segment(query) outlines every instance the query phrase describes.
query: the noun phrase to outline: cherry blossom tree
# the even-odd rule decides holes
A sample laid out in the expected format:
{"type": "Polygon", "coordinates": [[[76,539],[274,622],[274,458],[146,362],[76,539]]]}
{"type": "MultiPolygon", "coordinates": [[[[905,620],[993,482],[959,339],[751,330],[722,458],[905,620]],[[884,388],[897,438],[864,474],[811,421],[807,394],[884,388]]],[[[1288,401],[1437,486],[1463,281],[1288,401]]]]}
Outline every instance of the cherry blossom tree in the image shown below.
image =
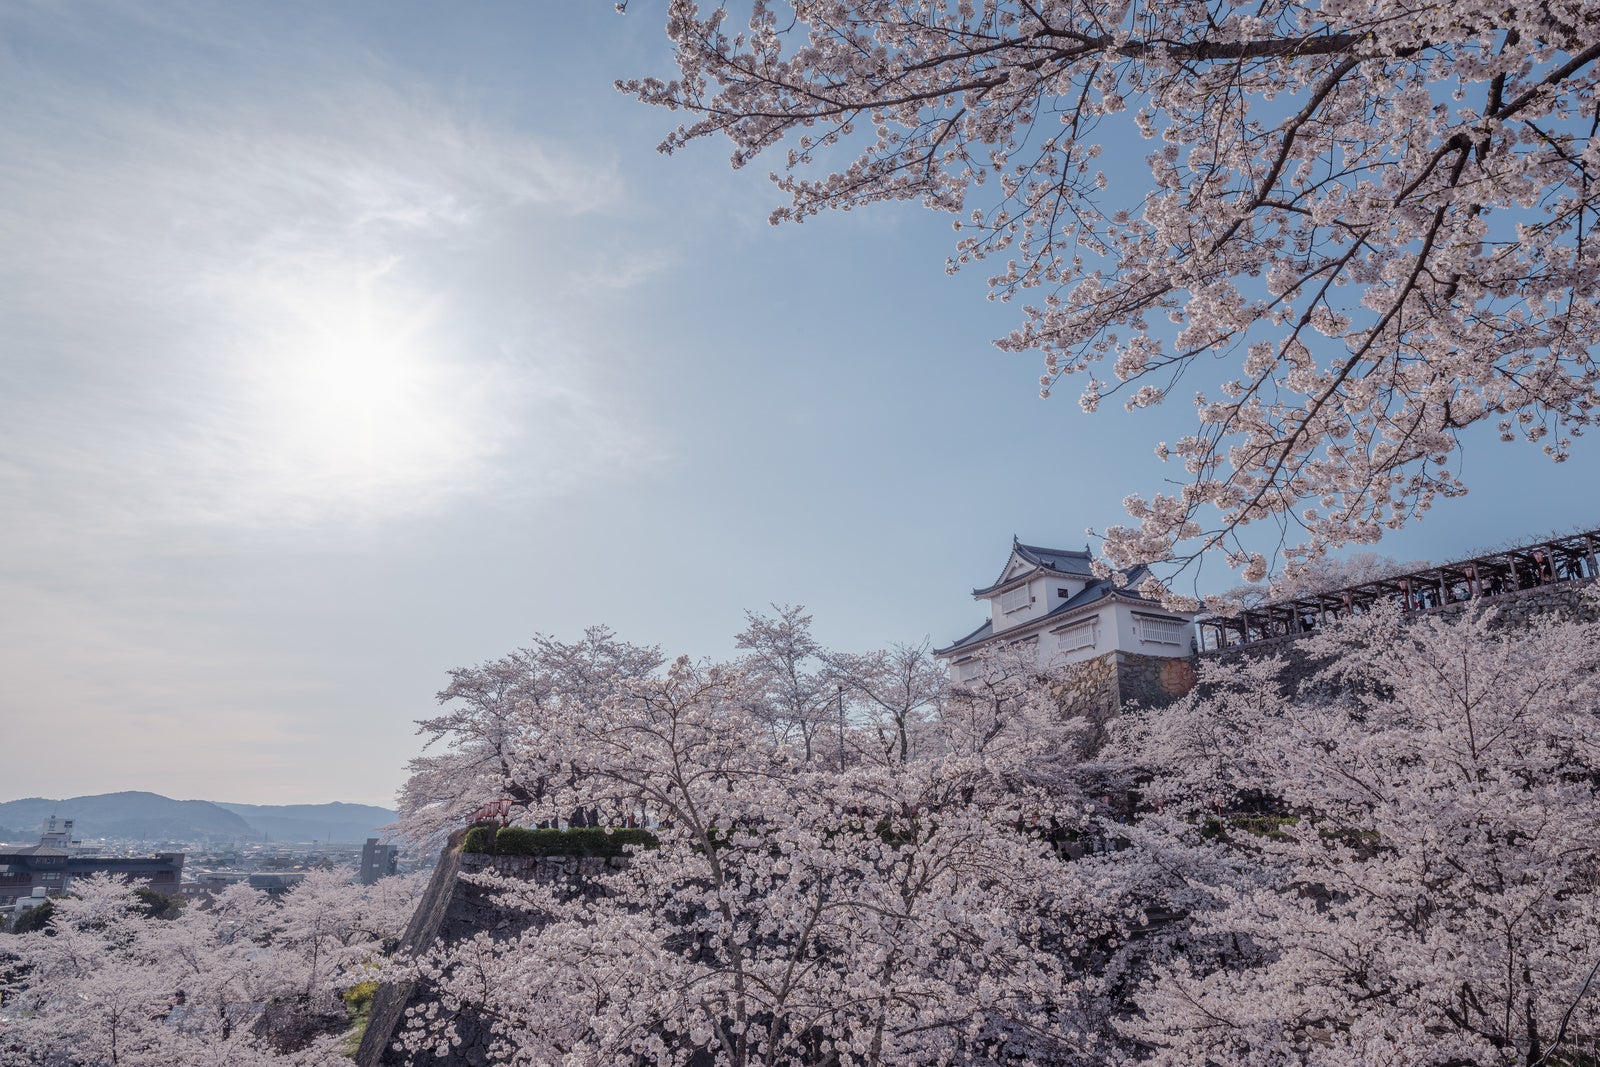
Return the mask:
{"type": "Polygon", "coordinates": [[[271,912],[271,944],[296,962],[301,1000],[308,1003],[317,993],[335,985],[339,976],[359,969],[359,965],[373,956],[374,948],[394,939],[407,923],[417,900],[417,879],[384,878],[367,887],[351,882],[349,870],[309,871],[271,912]]]}
{"type": "Polygon", "coordinates": [[[902,763],[909,759],[912,735],[935,713],[948,688],[946,669],[931,654],[929,641],[925,640],[916,645],[900,643],[864,655],[838,654],[829,657],[829,664],[837,685],[848,690],[865,706],[868,719],[881,735],[890,735],[895,745],[890,749],[902,763]]]}
{"type": "Polygon", "coordinates": [[[401,791],[399,830],[414,841],[438,840],[473,811],[491,801],[511,800],[515,810],[525,810],[538,803],[546,784],[517,760],[528,739],[529,724],[543,706],[555,700],[595,708],[619,678],[644,677],[663,663],[659,649],[623,643],[606,627],[591,627],[578,642],[563,643],[539,634],[530,645],[495,661],[451,672],[451,683],[436,696],[447,712],[418,723],[418,733],[428,738],[422,747],[439,749],[410,761],[410,774],[401,791]]]}
{"type": "Polygon", "coordinates": [[[672,0],[666,19],[678,76],[619,81],[620,90],[690,117],[660,144],[666,153],[720,133],[732,141],[735,168],[769,157],[784,203],[773,222],[907,199],[954,216],[957,239],[950,270],[988,260],[991,298],[1020,303],[1020,323],[998,346],[1043,354],[1042,391],[1075,374],[1086,410],[1117,394],[1132,409],[1159,404],[1221,356],[1227,371],[1192,382],[1198,427],[1156,451],[1183,468],[1182,489],[1126,499],[1135,524],[1105,530],[1104,555],[1118,568],[1221,549],[1256,582],[1268,567],[1237,538],[1238,527],[1265,519],[1301,534],[1290,558],[1313,558],[1327,546],[1368,543],[1465,487],[1451,463],[1465,430],[1485,422],[1561,461],[1595,417],[1600,370],[1590,353],[1600,321],[1596,236],[1600,14],[1589,2],[1423,4],[1415,0],[1128,3],[1123,0],[796,0],[750,3],[744,27],[727,7],[672,0]],[[1129,179],[1122,146],[1147,139],[1148,180],[1129,179]]]}
{"type": "Polygon", "coordinates": [[[1219,608],[1231,605],[1250,607],[1278,600],[1292,599],[1336,590],[1428,568],[1431,564],[1424,560],[1402,561],[1377,552],[1360,551],[1337,556],[1326,556],[1278,576],[1270,583],[1249,583],[1236,586],[1207,600],[1207,604],[1219,608]]]}
{"type": "Polygon", "coordinates": [[[24,1067],[268,1067],[281,1064],[326,1067],[348,1062],[340,1049],[350,1021],[337,992],[365,977],[377,957],[393,945],[414,906],[421,882],[415,877],[386,879],[371,887],[350,885],[347,873],[314,872],[276,904],[245,885],[230,887],[205,906],[186,906],[173,918],[152,918],[131,886],[106,874],[75,880],[72,895],[59,898],[47,929],[20,935],[0,935],[0,957],[11,960],[3,1000],[9,1010],[0,1037],[5,1063],[24,1067]]]}
{"type": "Polygon", "coordinates": [[[548,786],[542,804],[523,817],[540,820],[579,807],[642,817],[660,840],[654,848],[635,848],[624,868],[586,874],[587,891],[575,894],[567,882],[490,881],[533,925],[515,938],[482,935],[435,949],[398,973],[431,989],[432,1004],[414,1015],[404,1044],[418,1054],[444,1050],[483,1020],[491,1029],[490,1062],[786,1064],[1101,1063],[1107,1053],[1101,978],[1084,967],[1090,945],[1116,942],[1135,924],[1095,861],[1069,866],[1049,841],[1049,828],[1087,829],[1089,804],[1067,781],[1041,782],[1031,768],[1049,760],[1056,740],[1018,700],[1007,722],[969,729],[973,716],[935,718],[928,728],[942,734],[921,758],[838,766],[806,756],[800,740],[771,730],[750,693],[769,684],[740,666],[696,665],[682,658],[656,679],[621,679],[599,709],[561,698],[539,706],[520,760],[548,786]]]}
{"type": "MultiPolygon", "coordinates": [[[[542,785],[518,819],[550,822],[577,808],[649,826],[657,842],[576,877],[534,881],[479,875],[509,909],[505,924],[386,965],[386,973],[428,991],[400,1040],[423,1063],[470,1034],[485,1062],[599,1064],[1231,1063],[1501,1067],[1587,1062],[1600,1030],[1600,623],[1546,618],[1504,626],[1491,612],[1454,619],[1377,610],[1302,640],[1295,652],[1317,668],[1297,686],[1282,657],[1211,660],[1196,691],[1170,708],[1085,716],[1073,668],[1042,670],[1025,648],[994,649],[927,711],[903,759],[807,760],[799,734],[774,729],[764,702],[771,683],[754,663],[696,664],[683,657],[653,675],[617,669],[585,692],[559,691],[526,707],[505,747],[511,765],[542,785]]],[[[877,726],[859,717],[846,730],[857,751],[870,751],[877,726]]]]}
{"type": "Polygon", "coordinates": [[[170,1011],[173,989],[160,982],[141,981],[139,975],[158,963],[137,934],[145,923],[131,889],[106,877],[80,881],[78,898],[57,901],[49,930],[5,939],[4,944],[19,960],[18,972],[23,974],[22,1014],[7,1031],[6,1039],[45,1064],[147,1064],[158,1058],[163,1017],[170,1011]]]}
{"type": "Polygon", "coordinates": [[[1262,1063],[1520,1065],[1588,1062],[1600,1041],[1600,729],[1600,624],[1548,618],[1497,629],[1492,612],[1457,621],[1432,617],[1408,624],[1386,610],[1305,641],[1305,652],[1328,665],[1296,694],[1288,691],[1277,659],[1206,673],[1198,696],[1132,721],[1124,750],[1150,774],[1141,790],[1159,809],[1128,830],[1138,853],[1166,852],[1182,878],[1191,924],[1149,971],[1135,998],[1139,1013],[1121,1024],[1161,1064],[1262,1063]]]}
{"type": "Polygon", "coordinates": [[[835,690],[825,672],[827,653],[811,634],[812,616],[805,614],[803,606],[772,605],[775,615],[766,616],[753,612],[746,612],[747,627],[736,638],[736,647],[746,652],[744,667],[751,691],[756,695],[758,714],[781,734],[799,737],[806,761],[817,757],[818,740],[827,730],[839,727],[831,715],[835,690]]]}
{"type": "Polygon", "coordinates": [[[1091,767],[1084,760],[1102,743],[1105,723],[1117,712],[1114,695],[1086,704],[1079,699],[1089,688],[1073,686],[1091,666],[1080,663],[1049,667],[1040,664],[1033,641],[1008,644],[992,643],[979,651],[965,667],[961,682],[950,689],[938,713],[945,727],[942,742],[970,749],[982,748],[990,739],[1022,734],[1038,737],[1042,743],[1040,756],[1029,762],[1029,773],[1041,777],[1055,776],[1075,779],[1091,767]]]}

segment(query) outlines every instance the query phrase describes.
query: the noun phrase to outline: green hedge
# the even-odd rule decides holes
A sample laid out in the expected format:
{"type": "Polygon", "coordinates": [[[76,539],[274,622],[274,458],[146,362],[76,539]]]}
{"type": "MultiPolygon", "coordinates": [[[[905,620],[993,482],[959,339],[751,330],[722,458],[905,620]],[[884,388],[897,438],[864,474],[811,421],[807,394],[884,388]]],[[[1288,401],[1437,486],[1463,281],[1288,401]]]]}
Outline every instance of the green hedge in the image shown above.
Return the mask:
{"type": "Polygon", "coordinates": [[[495,850],[495,841],[496,831],[493,825],[478,824],[472,827],[468,832],[463,842],[462,851],[469,853],[482,853],[493,854],[495,850]]]}
{"type": "Polygon", "coordinates": [[[479,825],[469,831],[463,843],[463,852],[511,855],[553,856],[617,856],[625,854],[625,846],[655,847],[658,839],[646,830],[633,828],[614,828],[608,831],[602,828],[542,829],[510,827],[496,831],[496,827],[479,825]]]}
{"type": "Polygon", "coordinates": [[[1201,827],[1201,836],[1214,840],[1233,840],[1229,831],[1243,831],[1257,837],[1263,837],[1273,840],[1288,840],[1290,835],[1285,832],[1285,827],[1294,827],[1301,821],[1297,815],[1234,815],[1221,818],[1206,817],[1201,827]]]}

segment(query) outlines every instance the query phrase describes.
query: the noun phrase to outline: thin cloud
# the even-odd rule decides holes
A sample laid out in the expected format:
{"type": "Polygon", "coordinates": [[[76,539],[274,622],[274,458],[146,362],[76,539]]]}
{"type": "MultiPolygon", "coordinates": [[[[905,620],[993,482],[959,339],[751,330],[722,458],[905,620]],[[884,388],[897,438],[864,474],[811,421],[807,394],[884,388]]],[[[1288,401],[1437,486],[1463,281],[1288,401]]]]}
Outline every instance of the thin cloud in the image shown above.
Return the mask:
{"type": "MultiPolygon", "coordinates": [[[[54,87],[41,106],[0,128],[0,243],[14,251],[0,261],[17,391],[0,404],[0,478],[13,494],[46,487],[48,508],[75,502],[103,517],[123,499],[148,518],[297,526],[350,519],[377,520],[439,509],[461,495],[494,491],[555,492],[646,452],[644,442],[586,396],[596,388],[581,345],[558,351],[507,343],[530,332],[527,317],[559,319],[559,307],[520,307],[486,319],[459,277],[436,267],[500,254],[504,226],[534,227],[605,208],[623,193],[614,167],[409,97],[380,84],[364,82],[266,106],[198,105],[177,111],[54,87]],[[585,438],[611,441],[613,448],[582,448],[585,438]]],[[[559,299],[563,263],[555,257],[526,283],[559,299]]],[[[581,252],[570,252],[574,277],[587,271],[581,252]]]]}
{"type": "MultiPolygon", "coordinates": [[[[622,290],[641,284],[661,257],[626,219],[631,209],[615,152],[484,116],[484,108],[382,63],[330,8],[264,15],[254,7],[91,2],[74,7],[26,3],[0,9],[0,370],[0,499],[0,668],[9,678],[9,748],[42,756],[72,744],[71,772],[92,789],[152,788],[151,773],[216,774],[215,796],[250,778],[290,796],[328,788],[312,748],[364,753],[342,780],[384,781],[413,749],[403,719],[436,687],[438,666],[391,648],[440,618],[415,571],[451,530],[520,521],[588,490],[638,479],[660,460],[654,415],[630,394],[614,326],[622,290]]],[[[55,775],[47,759],[13,776],[55,775]]]]}

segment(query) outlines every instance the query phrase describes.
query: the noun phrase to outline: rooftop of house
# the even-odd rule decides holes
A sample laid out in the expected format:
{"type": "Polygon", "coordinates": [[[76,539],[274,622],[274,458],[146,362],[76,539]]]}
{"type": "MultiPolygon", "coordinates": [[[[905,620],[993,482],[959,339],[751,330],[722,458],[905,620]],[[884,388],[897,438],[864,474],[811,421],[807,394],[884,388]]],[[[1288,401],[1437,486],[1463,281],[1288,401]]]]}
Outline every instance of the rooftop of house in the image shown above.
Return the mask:
{"type": "Polygon", "coordinates": [[[0,850],[0,858],[9,857],[66,857],[72,854],[68,850],[40,844],[27,846],[13,847],[6,847],[0,850]]]}

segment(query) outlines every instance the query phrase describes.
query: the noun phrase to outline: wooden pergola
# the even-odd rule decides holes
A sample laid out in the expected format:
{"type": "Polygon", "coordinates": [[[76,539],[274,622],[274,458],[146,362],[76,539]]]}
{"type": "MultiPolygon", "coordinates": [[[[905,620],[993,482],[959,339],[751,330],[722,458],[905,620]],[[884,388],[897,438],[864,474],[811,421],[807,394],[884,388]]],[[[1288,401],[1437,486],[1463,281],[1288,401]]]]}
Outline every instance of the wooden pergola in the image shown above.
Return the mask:
{"type": "Polygon", "coordinates": [[[1231,616],[1207,615],[1196,620],[1202,652],[1219,651],[1313,632],[1333,621],[1366,613],[1382,602],[1398,604],[1403,611],[1422,612],[1552,584],[1592,580],[1599,576],[1600,529],[1550,538],[1539,542],[1339,589],[1256,606],[1231,616]]]}

